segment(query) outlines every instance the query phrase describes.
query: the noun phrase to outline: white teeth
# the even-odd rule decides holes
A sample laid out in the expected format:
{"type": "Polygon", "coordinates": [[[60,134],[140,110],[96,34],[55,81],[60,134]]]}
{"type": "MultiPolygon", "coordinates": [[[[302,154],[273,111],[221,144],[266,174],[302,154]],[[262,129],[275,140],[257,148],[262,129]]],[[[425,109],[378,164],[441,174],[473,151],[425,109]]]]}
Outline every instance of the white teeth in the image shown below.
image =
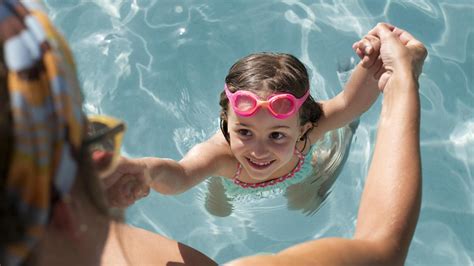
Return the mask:
{"type": "Polygon", "coordinates": [[[255,164],[261,166],[265,166],[270,164],[271,162],[272,161],[264,162],[258,162],[253,160],[249,158],[250,161],[255,164]]]}

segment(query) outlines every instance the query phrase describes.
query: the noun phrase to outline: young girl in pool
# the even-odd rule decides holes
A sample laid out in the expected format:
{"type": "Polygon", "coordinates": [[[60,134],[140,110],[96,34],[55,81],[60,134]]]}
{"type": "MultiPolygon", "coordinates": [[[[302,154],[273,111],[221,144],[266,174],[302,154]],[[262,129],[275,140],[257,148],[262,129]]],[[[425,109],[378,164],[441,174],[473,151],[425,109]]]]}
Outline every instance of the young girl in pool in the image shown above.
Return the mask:
{"type": "Polygon", "coordinates": [[[382,65],[378,57],[379,41],[372,37],[366,37],[354,44],[353,48],[362,60],[356,67],[342,92],[330,100],[316,102],[310,94],[309,78],[305,66],[295,56],[278,53],[262,53],[252,54],[239,60],[231,67],[223,85],[220,101],[221,110],[220,119],[220,131],[207,140],[195,146],[179,161],[160,158],[144,158],[132,159],[122,158],[117,171],[104,181],[105,186],[109,191],[111,204],[119,206],[128,205],[148,194],[149,186],[161,194],[180,194],[211,176],[220,176],[229,180],[236,188],[248,190],[267,188],[290,181],[296,173],[310,163],[311,159],[305,157],[310,151],[314,143],[328,131],[344,126],[358,117],[369,108],[378,96],[377,79],[383,70],[382,65]]]}

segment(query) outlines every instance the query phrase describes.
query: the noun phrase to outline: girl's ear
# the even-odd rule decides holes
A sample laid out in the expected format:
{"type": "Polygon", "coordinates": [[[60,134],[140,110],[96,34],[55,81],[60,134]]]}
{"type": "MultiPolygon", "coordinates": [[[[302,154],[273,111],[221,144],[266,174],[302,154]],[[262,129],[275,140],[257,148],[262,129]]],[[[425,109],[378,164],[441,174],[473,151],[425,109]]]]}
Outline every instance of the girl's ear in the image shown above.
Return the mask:
{"type": "Polygon", "coordinates": [[[306,123],[302,126],[300,126],[300,139],[303,140],[304,140],[305,135],[314,127],[313,123],[309,122],[306,123]]]}

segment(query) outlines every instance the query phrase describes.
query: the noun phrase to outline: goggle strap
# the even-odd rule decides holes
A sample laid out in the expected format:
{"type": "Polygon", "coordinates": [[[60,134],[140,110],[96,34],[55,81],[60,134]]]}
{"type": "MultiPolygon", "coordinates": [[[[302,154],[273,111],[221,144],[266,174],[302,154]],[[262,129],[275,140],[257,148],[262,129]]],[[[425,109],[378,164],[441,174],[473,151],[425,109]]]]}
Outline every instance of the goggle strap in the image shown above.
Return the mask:
{"type": "Polygon", "coordinates": [[[102,139],[107,137],[112,136],[124,131],[125,129],[125,125],[122,123],[119,124],[111,128],[107,128],[99,131],[98,133],[86,138],[83,143],[86,145],[89,145],[102,139]]]}

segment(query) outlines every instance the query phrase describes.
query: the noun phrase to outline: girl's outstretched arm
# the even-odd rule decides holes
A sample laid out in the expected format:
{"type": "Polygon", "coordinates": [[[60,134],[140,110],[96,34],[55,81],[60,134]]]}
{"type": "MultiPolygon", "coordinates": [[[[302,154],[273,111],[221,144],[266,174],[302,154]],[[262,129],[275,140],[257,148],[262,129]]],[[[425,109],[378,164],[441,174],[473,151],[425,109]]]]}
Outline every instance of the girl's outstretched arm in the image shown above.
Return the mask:
{"type": "Polygon", "coordinates": [[[162,194],[179,194],[191,188],[204,180],[208,177],[214,175],[225,175],[228,170],[225,166],[228,166],[232,158],[229,147],[221,132],[217,132],[216,134],[206,141],[195,146],[179,161],[168,159],[152,157],[148,157],[133,159],[122,157],[116,169],[113,174],[103,179],[103,182],[110,205],[117,207],[126,207],[132,204],[137,200],[148,195],[150,188],[162,194]]]}
{"type": "Polygon", "coordinates": [[[139,159],[147,166],[147,170],[151,180],[150,185],[155,191],[164,194],[178,194],[184,192],[198,184],[210,176],[220,174],[220,169],[227,158],[229,153],[229,147],[221,132],[217,132],[216,134],[206,141],[196,145],[179,161],[170,159],[154,158],[145,158],[139,159]]]}
{"type": "Polygon", "coordinates": [[[323,111],[323,115],[318,123],[318,127],[311,132],[311,138],[313,142],[322,136],[328,131],[341,127],[351,122],[363,113],[368,110],[375,101],[379,95],[379,91],[377,87],[378,77],[380,76],[382,68],[382,63],[379,58],[380,40],[374,36],[368,35],[354,44],[353,48],[361,59],[351,75],[349,80],[346,84],[344,90],[332,99],[320,102],[323,111]]]}

